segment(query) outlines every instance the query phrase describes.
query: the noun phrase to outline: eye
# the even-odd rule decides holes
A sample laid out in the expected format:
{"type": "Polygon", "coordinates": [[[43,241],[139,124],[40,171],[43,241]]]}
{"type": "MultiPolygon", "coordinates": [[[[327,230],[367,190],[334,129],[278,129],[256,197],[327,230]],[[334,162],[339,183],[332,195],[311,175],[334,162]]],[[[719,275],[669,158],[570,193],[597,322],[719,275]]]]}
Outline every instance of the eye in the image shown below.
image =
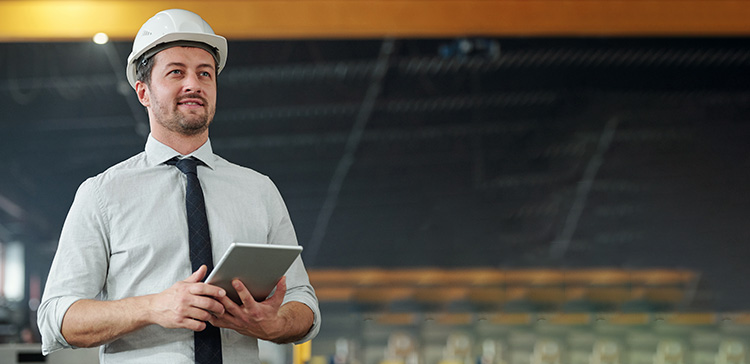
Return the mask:
{"type": "Polygon", "coordinates": [[[202,71],[204,72],[200,72],[200,75],[204,77],[210,77],[208,78],[212,77],[212,74],[211,73],[207,71],[202,71]]]}
{"type": "Polygon", "coordinates": [[[175,70],[172,70],[168,73],[171,74],[182,74],[182,71],[177,69],[173,69],[175,70]]]}

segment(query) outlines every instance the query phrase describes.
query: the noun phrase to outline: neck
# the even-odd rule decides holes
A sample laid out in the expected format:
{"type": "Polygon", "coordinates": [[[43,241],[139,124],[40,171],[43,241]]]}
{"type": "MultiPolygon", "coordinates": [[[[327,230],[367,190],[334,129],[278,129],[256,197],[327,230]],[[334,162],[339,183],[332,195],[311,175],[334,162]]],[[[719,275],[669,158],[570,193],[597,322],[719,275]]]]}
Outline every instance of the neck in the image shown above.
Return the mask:
{"type": "Polygon", "coordinates": [[[173,149],[182,155],[187,155],[193,152],[205,144],[208,139],[208,130],[205,131],[199,134],[189,136],[170,132],[161,132],[152,129],[152,136],[157,140],[173,149]]]}

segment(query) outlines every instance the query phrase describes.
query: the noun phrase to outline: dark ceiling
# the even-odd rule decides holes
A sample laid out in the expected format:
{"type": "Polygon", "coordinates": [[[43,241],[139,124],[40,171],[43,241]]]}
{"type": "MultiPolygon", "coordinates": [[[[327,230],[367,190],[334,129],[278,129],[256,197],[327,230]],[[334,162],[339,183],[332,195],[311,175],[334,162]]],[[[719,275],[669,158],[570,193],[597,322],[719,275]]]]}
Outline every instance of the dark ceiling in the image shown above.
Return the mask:
{"type": "MultiPolygon", "coordinates": [[[[210,134],[214,150],[225,158],[267,174],[276,182],[288,205],[308,267],[556,267],[688,268],[702,275],[695,306],[720,310],[749,309],[750,205],[750,41],[746,38],[590,38],[515,38],[262,41],[231,42],[227,68],[219,78],[219,108],[210,134]]],[[[142,150],[148,130],[145,114],[123,77],[129,42],[100,46],[90,43],[0,43],[0,153],[4,171],[0,180],[0,241],[24,241],[36,268],[45,276],[62,223],[78,185],[85,179],[142,150]]]]}

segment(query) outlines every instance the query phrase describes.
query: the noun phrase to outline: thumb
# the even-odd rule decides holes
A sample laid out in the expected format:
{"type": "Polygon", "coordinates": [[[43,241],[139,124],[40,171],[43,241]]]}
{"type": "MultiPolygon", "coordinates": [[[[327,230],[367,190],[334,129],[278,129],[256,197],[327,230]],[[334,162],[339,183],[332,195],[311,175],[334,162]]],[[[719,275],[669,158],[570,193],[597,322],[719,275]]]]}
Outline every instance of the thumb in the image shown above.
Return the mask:
{"type": "Polygon", "coordinates": [[[207,270],[207,266],[205,265],[201,265],[201,267],[190,275],[185,281],[185,282],[190,283],[197,283],[201,281],[204,277],[206,274],[207,270]]]}

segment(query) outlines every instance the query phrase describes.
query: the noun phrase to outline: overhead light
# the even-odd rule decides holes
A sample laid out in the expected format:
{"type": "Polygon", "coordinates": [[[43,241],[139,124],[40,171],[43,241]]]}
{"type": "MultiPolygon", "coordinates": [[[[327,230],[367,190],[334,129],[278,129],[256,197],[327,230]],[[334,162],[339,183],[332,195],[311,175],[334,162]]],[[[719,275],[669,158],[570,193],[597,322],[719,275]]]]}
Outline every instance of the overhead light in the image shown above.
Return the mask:
{"type": "Polygon", "coordinates": [[[102,32],[101,32],[94,35],[93,40],[96,44],[101,44],[99,45],[106,44],[109,40],[109,38],[107,34],[102,32]]]}

